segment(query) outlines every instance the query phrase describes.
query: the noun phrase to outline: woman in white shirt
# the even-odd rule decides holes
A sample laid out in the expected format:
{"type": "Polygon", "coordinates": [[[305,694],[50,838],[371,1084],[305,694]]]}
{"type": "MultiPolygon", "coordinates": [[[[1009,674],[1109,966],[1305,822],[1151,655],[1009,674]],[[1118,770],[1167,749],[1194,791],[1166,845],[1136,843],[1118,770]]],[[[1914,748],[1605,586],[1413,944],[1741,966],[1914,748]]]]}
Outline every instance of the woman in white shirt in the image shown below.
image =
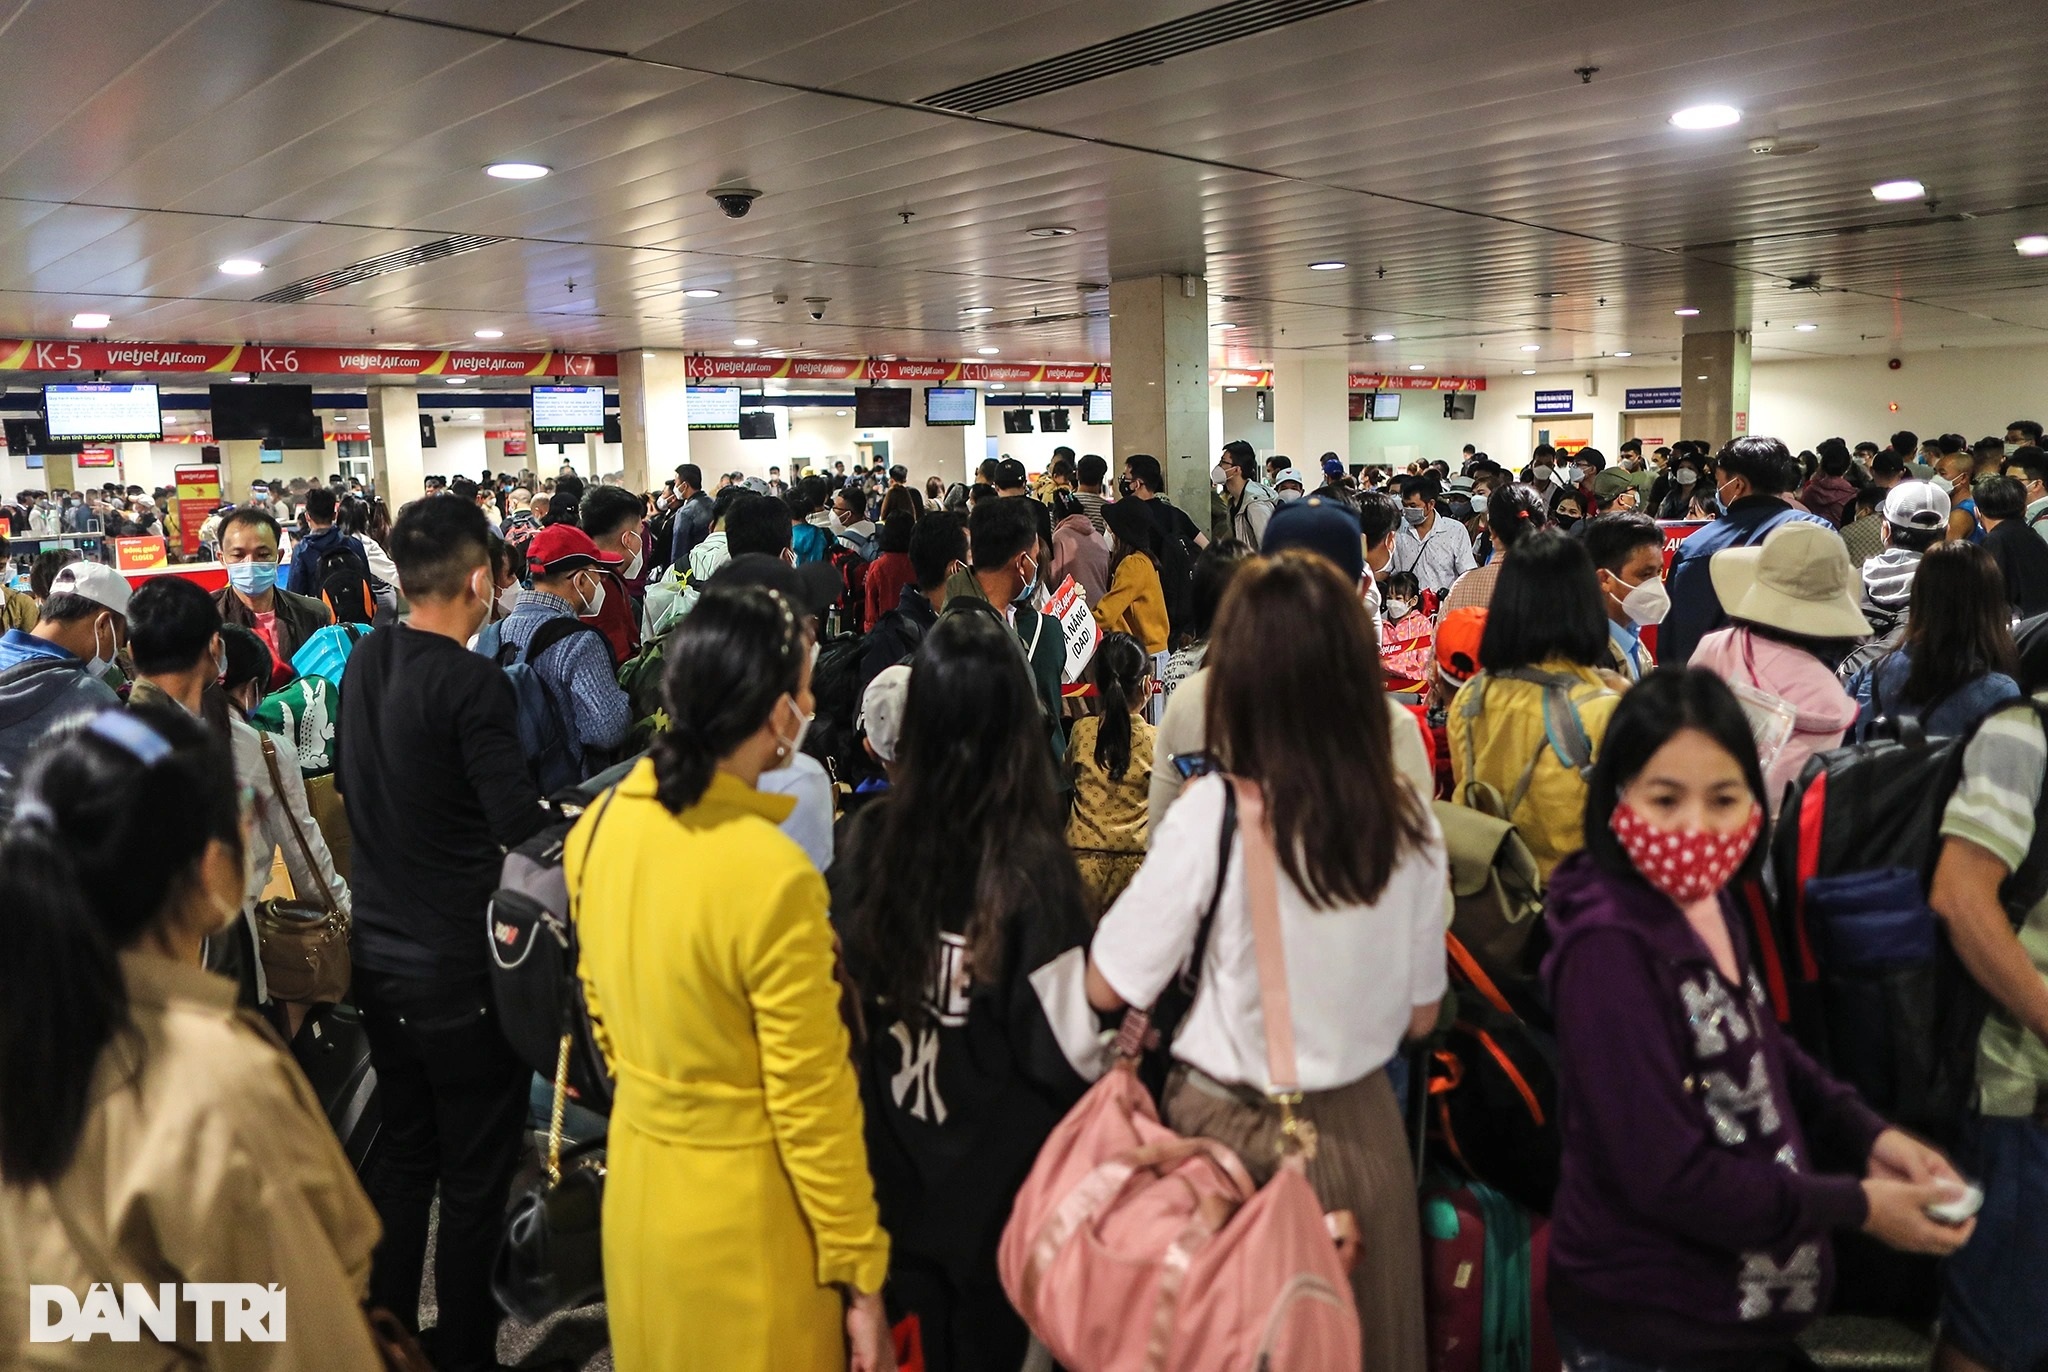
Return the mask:
{"type": "MultiPolygon", "coordinates": [[[[1374,637],[1360,598],[1326,560],[1291,551],[1244,564],[1231,580],[1207,657],[1206,738],[1218,770],[1262,785],[1280,862],[1280,917],[1303,1103],[1295,1111],[1316,1124],[1320,1142],[1307,1174],[1326,1210],[1350,1209],[1360,1223],[1362,1259],[1352,1278],[1364,1343],[1364,1365],[1378,1372],[1422,1372],[1425,1362],[1420,1239],[1406,1136],[1384,1069],[1405,1040],[1430,1030],[1446,987],[1444,941],[1447,876],[1443,840],[1425,800],[1397,771],[1374,637]]],[[[1176,1064],[1163,1099],[1167,1118],[1179,1132],[1217,1138],[1233,1148],[1262,1183],[1275,1165],[1280,1113],[1272,1102],[1240,838],[1234,838],[1193,1004],[1170,1048],[1176,1064]]],[[[1191,954],[1217,875],[1227,786],[1219,776],[1190,784],[1154,835],[1146,863],[1096,930],[1089,970],[1089,999],[1100,1010],[1151,1005],[1191,954]]]]}

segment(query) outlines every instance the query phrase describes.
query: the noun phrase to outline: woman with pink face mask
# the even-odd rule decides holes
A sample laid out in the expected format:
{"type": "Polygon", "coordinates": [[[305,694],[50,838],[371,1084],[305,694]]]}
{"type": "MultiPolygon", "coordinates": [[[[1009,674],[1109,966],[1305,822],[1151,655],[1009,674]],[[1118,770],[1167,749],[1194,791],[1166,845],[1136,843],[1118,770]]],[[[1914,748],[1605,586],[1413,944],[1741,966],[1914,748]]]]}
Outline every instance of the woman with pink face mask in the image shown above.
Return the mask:
{"type": "Polygon", "coordinates": [[[1766,1000],[1729,884],[1757,869],[1765,852],[1763,783],[1749,723],[1731,688],[1707,671],[1656,670],[1627,692],[1607,727],[1589,785],[1584,848],[1557,866],[1546,894],[1552,945],[1542,972],[1556,1014],[1563,1169],[1553,1211],[1548,1292],[1565,1368],[1630,1372],[1651,1367],[1776,1368],[1794,1365],[1796,1335],[1826,1310],[1833,1282],[1832,1233],[1858,1228],[1898,1250],[1940,1255],[1962,1247],[1975,1222],[1943,1223],[1927,1211],[1956,1199],[1964,1186],[1943,1155],[1883,1121],[1786,1037],[1766,1000]],[[1822,1172],[1816,1150],[1836,1165],[1853,1158],[1858,1172],[1822,1172]]]}

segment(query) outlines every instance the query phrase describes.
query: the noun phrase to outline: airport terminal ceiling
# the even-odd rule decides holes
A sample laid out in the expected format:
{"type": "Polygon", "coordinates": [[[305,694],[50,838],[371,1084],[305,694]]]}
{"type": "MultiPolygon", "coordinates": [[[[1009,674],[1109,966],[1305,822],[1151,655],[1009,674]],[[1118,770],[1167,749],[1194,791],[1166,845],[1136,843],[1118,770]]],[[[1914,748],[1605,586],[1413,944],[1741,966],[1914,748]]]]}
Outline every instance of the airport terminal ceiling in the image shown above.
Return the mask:
{"type": "Polygon", "coordinates": [[[1685,330],[1753,326],[1759,360],[2048,343],[2048,259],[2015,248],[2048,230],[2048,46],[2035,3],[1689,3],[1684,0],[1279,0],[1206,6],[1186,0],[754,3],[588,0],[18,0],[0,7],[10,93],[0,128],[0,336],[612,351],[631,349],[1108,362],[1108,281],[1163,272],[1205,277],[1215,365],[1347,358],[1354,368],[1496,375],[1525,366],[1668,364],[1685,330]],[[1672,113],[1714,103],[1741,110],[1726,128],[1681,130],[1672,113]],[[727,218],[708,191],[758,190],[745,218],[727,218]],[[548,168],[538,180],[498,180],[484,168],[509,161],[548,168]],[[1871,188],[1910,179],[1920,191],[1885,202],[1871,188]]]}

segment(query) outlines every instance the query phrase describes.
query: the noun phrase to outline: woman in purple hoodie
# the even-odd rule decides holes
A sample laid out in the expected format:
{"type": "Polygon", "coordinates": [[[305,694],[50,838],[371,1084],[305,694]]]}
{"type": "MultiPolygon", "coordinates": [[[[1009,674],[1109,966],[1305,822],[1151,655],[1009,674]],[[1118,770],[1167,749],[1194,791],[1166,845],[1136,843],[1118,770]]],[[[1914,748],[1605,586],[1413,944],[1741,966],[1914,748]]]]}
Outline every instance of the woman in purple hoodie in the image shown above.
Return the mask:
{"type": "Polygon", "coordinates": [[[1755,870],[1763,855],[1763,783],[1745,714],[1726,684],[1706,671],[1657,670],[1627,692],[1609,724],[1589,786],[1584,848],[1558,865],[1547,892],[1547,914],[1554,942],[1542,971],[1556,1013],[1564,1162],[1553,1217],[1549,1294],[1565,1366],[1573,1372],[1727,1371],[1781,1368],[1793,1359],[1795,1336],[1824,1310],[1832,1287],[1831,1231],[1858,1228],[1900,1250],[1945,1255],[1966,1242],[1975,1223],[1940,1224],[1925,1209],[1955,1198],[1961,1182],[1942,1155],[1881,1120],[1784,1036],[1763,994],[1727,884],[1755,870]]]}

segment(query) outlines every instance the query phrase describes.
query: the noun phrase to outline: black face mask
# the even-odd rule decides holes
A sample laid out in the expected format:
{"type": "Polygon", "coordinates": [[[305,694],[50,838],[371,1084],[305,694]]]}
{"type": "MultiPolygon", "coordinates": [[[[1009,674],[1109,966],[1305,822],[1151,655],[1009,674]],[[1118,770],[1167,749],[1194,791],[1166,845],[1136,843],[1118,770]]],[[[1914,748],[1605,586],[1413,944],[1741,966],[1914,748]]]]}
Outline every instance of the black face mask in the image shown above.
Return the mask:
{"type": "Polygon", "coordinates": [[[1131,494],[1131,484],[1128,477],[1118,477],[1117,488],[1120,498],[1129,498],[1131,494]]]}

